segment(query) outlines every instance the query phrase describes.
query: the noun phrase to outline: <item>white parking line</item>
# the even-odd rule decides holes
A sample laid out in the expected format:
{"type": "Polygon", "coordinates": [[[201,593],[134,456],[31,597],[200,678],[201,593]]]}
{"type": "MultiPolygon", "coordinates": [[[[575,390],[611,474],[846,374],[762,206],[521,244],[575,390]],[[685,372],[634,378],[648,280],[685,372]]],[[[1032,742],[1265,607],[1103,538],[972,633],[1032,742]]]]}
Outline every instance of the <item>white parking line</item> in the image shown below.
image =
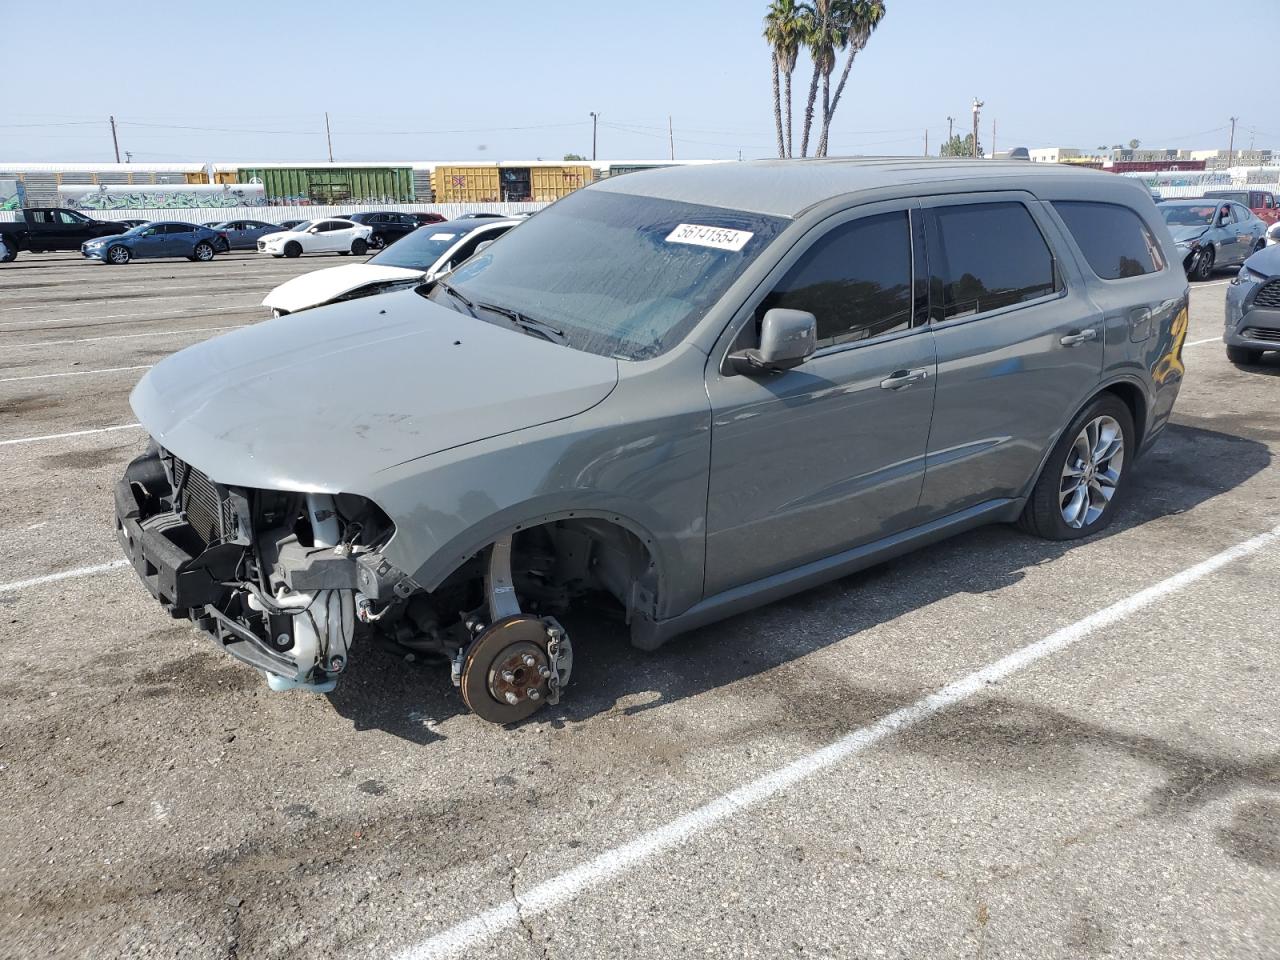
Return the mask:
{"type": "MultiPolygon", "coordinates": [[[[219,293],[208,292],[208,287],[183,288],[197,290],[202,292],[173,296],[156,297],[140,295],[132,299],[138,299],[144,304],[158,301],[181,300],[197,298],[205,298],[243,296],[247,295],[243,291],[219,293]]],[[[123,297],[103,298],[75,301],[80,304],[93,304],[110,303],[127,298],[123,297]]],[[[8,312],[33,309],[33,305],[0,307],[0,311],[8,312]]],[[[239,282],[244,282],[246,278],[232,278],[239,282]]]]}
{"type": "Polygon", "coordinates": [[[1228,279],[1209,282],[1197,283],[1192,289],[1197,289],[1207,287],[1230,284],[1233,280],[1228,279]]]}
{"type": "Polygon", "coordinates": [[[4,440],[0,440],[0,446],[23,444],[51,440],[69,438],[125,430],[139,429],[143,426],[138,423],[127,424],[48,435],[37,436],[4,440]]]}
{"type": "Polygon", "coordinates": [[[177,330],[159,331],[120,335],[111,335],[65,340],[41,341],[32,341],[15,344],[7,344],[6,348],[15,349],[25,347],[34,347],[60,345],[67,345],[123,339],[141,338],[211,332],[236,328],[245,324],[234,324],[203,328],[194,328],[186,330],[177,330]]]}
{"type": "Polygon", "coordinates": [[[123,558],[107,563],[73,569],[24,580],[0,584],[0,593],[13,592],[53,582],[69,579],[90,576],[128,566],[129,562],[123,558]]]}
{"type": "Polygon", "coordinates": [[[1192,347],[1213,342],[1222,342],[1222,337],[1220,336],[1202,339],[1184,344],[1184,348],[1192,347]]]}
{"type": "Polygon", "coordinates": [[[64,372],[58,373],[5,378],[0,378],[0,383],[5,383],[67,377],[141,370],[150,369],[152,364],[130,366],[81,371],[64,372]]]}
{"type": "MultiPolygon", "coordinates": [[[[94,322],[111,319],[130,318],[141,318],[137,312],[123,314],[93,315],[82,317],[69,317],[34,320],[22,320],[0,321],[0,326],[11,326],[79,322],[94,322]]],[[[176,308],[164,311],[168,314],[175,314],[199,312],[206,309],[202,307],[176,308]]],[[[253,301],[243,304],[223,304],[219,309],[256,306],[261,304],[255,293],[253,301]]],[[[155,319],[164,319],[164,317],[156,317],[155,319]]]]}
{"type": "Polygon", "coordinates": [[[453,956],[519,923],[571,901],[574,897],[693,839],[733,815],[770,798],[863,751],[894,734],[903,731],[964,700],[986,691],[988,687],[1188,586],[1228,564],[1280,541],[1280,525],[1092,614],[950,684],[940,690],[783,767],[731,791],[705,805],[633,839],[408,948],[397,955],[397,960],[435,960],[453,956]]]}

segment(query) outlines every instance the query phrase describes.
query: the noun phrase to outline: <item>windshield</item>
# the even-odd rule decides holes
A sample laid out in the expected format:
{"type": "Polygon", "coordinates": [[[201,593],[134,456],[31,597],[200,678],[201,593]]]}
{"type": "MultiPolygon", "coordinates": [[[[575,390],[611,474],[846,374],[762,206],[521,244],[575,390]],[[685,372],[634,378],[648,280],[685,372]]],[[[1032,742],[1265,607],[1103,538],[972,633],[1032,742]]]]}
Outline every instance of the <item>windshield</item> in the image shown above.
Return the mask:
{"type": "Polygon", "coordinates": [[[1168,226],[1204,226],[1210,224],[1218,207],[1216,204],[1186,206],[1165,204],[1158,206],[1168,226]]]}
{"type": "Polygon", "coordinates": [[[449,230],[447,223],[423,227],[415,230],[367,261],[382,266],[420,270],[425,271],[462,237],[466,235],[466,231],[455,229],[449,230]]]}
{"type": "MultiPolygon", "coordinates": [[[[661,199],[587,189],[572,194],[538,214],[454,271],[447,283],[481,308],[481,318],[491,319],[483,304],[514,310],[563,331],[567,345],[592,353],[636,360],[658,355],[681,341],[742,272],[790,222],[782,218],[661,199]]],[[[437,284],[431,298],[453,306],[449,293],[437,284]]],[[[510,322],[495,314],[493,323],[510,322]]]]}
{"type": "Polygon", "coordinates": [[[316,221],[302,221],[292,226],[284,229],[290,232],[304,232],[316,221]]]}

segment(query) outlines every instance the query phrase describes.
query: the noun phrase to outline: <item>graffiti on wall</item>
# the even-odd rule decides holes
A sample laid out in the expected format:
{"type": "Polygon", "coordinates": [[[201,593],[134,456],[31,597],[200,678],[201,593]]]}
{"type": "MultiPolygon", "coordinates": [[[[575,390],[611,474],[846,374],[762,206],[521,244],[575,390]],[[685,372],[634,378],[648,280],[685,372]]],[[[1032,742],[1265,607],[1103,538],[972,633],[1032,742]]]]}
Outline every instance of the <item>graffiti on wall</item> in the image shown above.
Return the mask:
{"type": "Polygon", "coordinates": [[[0,211],[15,211],[21,209],[24,204],[23,184],[15,179],[0,179],[0,211]]]}
{"type": "Polygon", "coordinates": [[[58,188],[64,206],[83,211],[102,211],[136,209],[164,209],[175,210],[246,207],[265,205],[263,186],[248,184],[227,184],[215,185],[201,184],[145,187],[101,184],[94,186],[63,185],[58,188]]]}

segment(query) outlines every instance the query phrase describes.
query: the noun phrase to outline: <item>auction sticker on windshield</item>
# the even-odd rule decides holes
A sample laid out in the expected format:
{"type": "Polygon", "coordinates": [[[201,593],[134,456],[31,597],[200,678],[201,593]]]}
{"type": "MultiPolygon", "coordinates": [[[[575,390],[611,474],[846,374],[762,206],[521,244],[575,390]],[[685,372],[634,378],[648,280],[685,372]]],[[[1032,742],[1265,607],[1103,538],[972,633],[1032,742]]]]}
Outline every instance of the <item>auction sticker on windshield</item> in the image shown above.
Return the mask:
{"type": "Polygon", "coordinates": [[[443,241],[455,239],[456,234],[452,233],[436,233],[431,235],[429,239],[443,241]]]}
{"type": "Polygon", "coordinates": [[[754,234],[747,231],[693,224],[680,224],[665,238],[667,242],[682,243],[732,251],[741,251],[754,234]]]}

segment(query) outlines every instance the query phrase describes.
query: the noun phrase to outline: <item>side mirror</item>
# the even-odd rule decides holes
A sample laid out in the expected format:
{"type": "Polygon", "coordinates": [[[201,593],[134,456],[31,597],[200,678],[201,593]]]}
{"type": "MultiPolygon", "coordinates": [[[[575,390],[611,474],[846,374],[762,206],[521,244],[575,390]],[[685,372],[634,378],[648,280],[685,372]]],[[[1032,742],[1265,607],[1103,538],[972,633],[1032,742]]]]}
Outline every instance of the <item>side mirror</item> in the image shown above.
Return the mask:
{"type": "Polygon", "coordinates": [[[736,351],[728,357],[735,371],[748,375],[765,371],[779,371],[797,367],[816,352],[816,318],[811,312],[774,307],[766,312],[762,322],[759,348],[736,351]]]}

